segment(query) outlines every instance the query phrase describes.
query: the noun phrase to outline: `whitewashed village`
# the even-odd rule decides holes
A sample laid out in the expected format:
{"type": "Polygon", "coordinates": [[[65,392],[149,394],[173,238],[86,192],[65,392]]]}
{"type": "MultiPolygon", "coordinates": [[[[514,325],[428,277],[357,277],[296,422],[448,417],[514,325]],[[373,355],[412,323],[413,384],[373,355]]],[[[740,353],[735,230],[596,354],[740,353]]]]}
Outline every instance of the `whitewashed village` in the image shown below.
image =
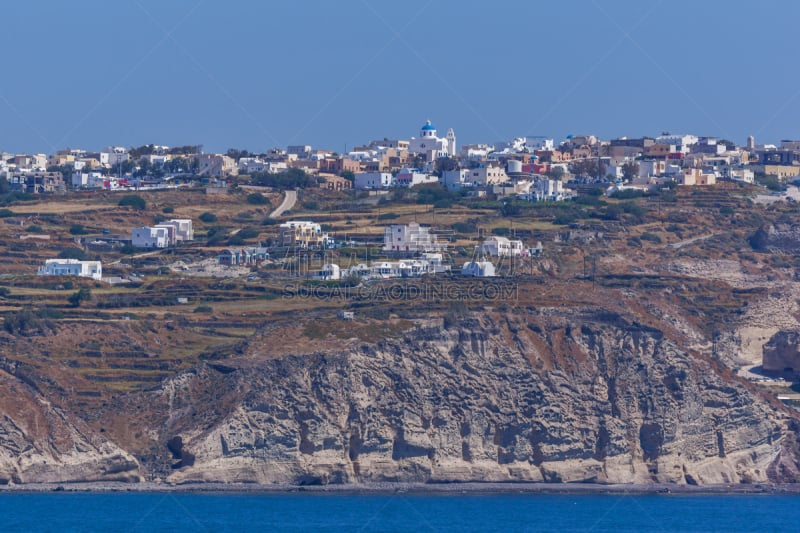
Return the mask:
{"type": "MultiPolygon", "coordinates": [[[[224,194],[237,185],[237,177],[252,176],[254,183],[270,183],[277,190],[291,189],[297,180],[325,189],[382,197],[393,191],[434,187],[472,199],[505,203],[524,202],[568,202],[598,191],[606,196],[643,194],[670,187],[712,186],[727,182],[754,183],[756,175],[780,187],[799,175],[800,141],[783,141],[778,145],[758,145],[751,136],[742,147],[721,139],[665,133],[654,137],[602,140],[592,135],[570,135],[559,143],[544,137],[519,137],[508,141],[459,146],[452,127],[442,137],[429,119],[415,137],[375,140],[341,154],[300,144],[258,153],[230,149],[226,154],[204,154],[201,146],[167,147],[153,144],[131,149],[111,145],[99,152],[68,148],[53,154],[0,154],[0,174],[8,191],[34,195],[89,194],[93,191],[120,193],[202,186],[208,194],[224,194]]],[[[335,281],[357,278],[362,281],[444,274],[486,277],[496,276],[500,264],[542,256],[542,241],[525,242],[510,235],[487,235],[473,247],[468,260],[455,261],[448,251],[448,236],[425,224],[390,224],[383,227],[383,240],[360,241],[330,234],[321,223],[311,219],[281,221],[276,239],[268,245],[229,247],[206,259],[201,274],[222,275],[220,269],[247,269],[280,262],[290,265],[290,258],[316,250],[314,271],[309,262],[301,275],[314,280],[335,281]],[[360,259],[357,252],[345,261],[325,261],[325,251],[345,247],[355,249],[379,246],[380,256],[360,259]]],[[[185,246],[195,240],[192,219],[166,219],[150,226],[132,227],[125,234],[105,235],[85,244],[89,247],[128,246],[140,253],[185,246]]],[[[74,275],[103,280],[101,262],[68,258],[50,259],[36,271],[41,275],[74,275]]],[[[191,271],[191,265],[180,264],[177,270],[191,271]]],[[[109,282],[125,281],[110,276],[109,282]]],[[[300,267],[295,266],[294,275],[300,275],[300,267]]]]}

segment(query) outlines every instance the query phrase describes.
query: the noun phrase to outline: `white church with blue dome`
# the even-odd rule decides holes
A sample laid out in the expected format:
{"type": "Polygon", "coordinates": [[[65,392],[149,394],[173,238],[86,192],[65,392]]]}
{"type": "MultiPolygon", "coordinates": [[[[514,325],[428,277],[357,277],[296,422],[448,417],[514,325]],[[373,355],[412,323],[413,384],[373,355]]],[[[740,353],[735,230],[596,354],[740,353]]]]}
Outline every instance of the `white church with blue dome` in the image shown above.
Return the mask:
{"type": "Polygon", "coordinates": [[[428,119],[421,129],[419,138],[412,137],[409,141],[408,152],[412,154],[420,154],[428,156],[428,160],[434,160],[441,157],[454,157],[456,154],[456,138],[453,128],[448,129],[446,136],[442,138],[437,137],[437,129],[428,119]]]}

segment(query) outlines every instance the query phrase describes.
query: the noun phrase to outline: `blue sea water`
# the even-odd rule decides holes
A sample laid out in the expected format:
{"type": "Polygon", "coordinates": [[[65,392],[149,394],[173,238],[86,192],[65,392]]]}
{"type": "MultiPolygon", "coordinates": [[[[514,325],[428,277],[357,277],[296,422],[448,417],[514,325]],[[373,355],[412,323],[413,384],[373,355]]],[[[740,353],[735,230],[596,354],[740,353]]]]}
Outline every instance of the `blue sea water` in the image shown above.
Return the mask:
{"type": "Polygon", "coordinates": [[[782,495],[655,495],[431,494],[229,494],[143,493],[0,493],[0,531],[192,531],[427,531],[457,532],[472,531],[594,531],[703,531],[738,532],[795,531],[800,529],[800,496],[782,495]]]}

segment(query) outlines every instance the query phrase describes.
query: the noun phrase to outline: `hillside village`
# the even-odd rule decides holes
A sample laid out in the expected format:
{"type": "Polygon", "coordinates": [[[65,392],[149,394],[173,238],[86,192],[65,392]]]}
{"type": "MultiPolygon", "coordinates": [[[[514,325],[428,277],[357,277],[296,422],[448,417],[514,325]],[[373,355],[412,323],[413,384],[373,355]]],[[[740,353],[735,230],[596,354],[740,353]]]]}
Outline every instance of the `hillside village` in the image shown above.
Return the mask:
{"type": "MultiPolygon", "coordinates": [[[[769,415],[788,425],[800,400],[800,312],[798,190],[793,184],[800,168],[800,141],[759,146],[752,137],[741,147],[725,140],[666,134],[650,138],[601,140],[589,135],[555,139],[522,137],[505,142],[460,146],[452,128],[442,137],[429,121],[412,138],[373,141],[342,154],[303,146],[204,155],[200,146],[109,147],[98,153],[71,149],[50,156],[2,154],[0,185],[0,338],[2,367],[11,378],[37,384],[38,405],[56,405],[129,452],[134,470],[149,479],[216,479],[214,451],[193,470],[194,456],[221,443],[210,428],[225,428],[224,443],[248,433],[229,417],[246,409],[245,391],[252,388],[280,395],[303,389],[307,366],[345,359],[365,365],[364,375],[346,386],[370,388],[359,398],[382,397],[382,379],[430,398],[432,407],[474,375],[474,387],[500,391],[522,368],[548,395],[551,410],[566,402],[580,413],[586,396],[595,394],[599,411],[609,402],[595,382],[652,376],[644,395],[667,402],[706,379],[718,380],[695,395],[738,390],[713,404],[755,405],[763,410],[742,422],[732,407],[713,414],[729,424],[702,425],[690,469],[723,452],[756,450],[770,461],[791,454],[740,428],[769,415]],[[627,373],[639,363],[616,364],[629,358],[646,358],[647,372],[627,373]],[[277,388],[283,372],[296,366],[299,373],[277,388]],[[563,400],[566,382],[583,384],[563,400]],[[193,451],[176,447],[181,434],[193,451]],[[388,379],[380,373],[399,364],[388,379]]],[[[324,471],[330,426],[307,426],[305,411],[296,415],[298,444],[288,438],[286,464],[309,457],[324,471]]],[[[393,438],[410,454],[390,461],[433,461],[426,438],[407,433],[393,438]]],[[[427,411],[405,425],[422,436],[440,430],[427,411]]],[[[783,479],[760,464],[725,479],[783,479]]],[[[496,449],[488,462],[502,481],[523,475],[505,466],[496,449]]],[[[583,470],[560,464],[560,479],[583,479],[583,470]]],[[[459,445],[454,462],[477,469],[459,445]]],[[[700,467],[691,479],[724,479],[700,467]]],[[[486,446],[507,449],[499,432],[486,446]]],[[[641,405],[630,420],[654,415],[641,405]]],[[[237,480],[267,480],[242,470],[237,480]]],[[[225,447],[220,457],[237,457],[239,448],[225,447]]],[[[603,435],[589,416],[577,420],[603,435]]],[[[348,435],[344,454],[360,441],[348,435]]],[[[451,427],[447,439],[467,438],[451,427]]],[[[281,407],[281,399],[254,402],[281,407]]],[[[651,450],[646,429],[640,446],[651,450]]],[[[485,417],[503,417],[488,406],[485,417]]]]}
{"type": "MultiPolygon", "coordinates": [[[[800,141],[781,141],[780,145],[757,145],[753,136],[741,147],[727,140],[666,133],[653,137],[602,140],[592,135],[570,135],[558,144],[544,137],[519,137],[508,141],[458,146],[455,132],[451,127],[442,138],[429,119],[414,138],[375,140],[342,154],[305,145],[272,148],[261,154],[231,148],[226,154],[204,154],[199,146],[174,147],[147,145],[131,149],[112,145],[99,152],[68,148],[53,154],[0,154],[2,190],[12,195],[55,196],[109,192],[139,192],[201,187],[207,195],[226,194],[240,188],[251,188],[250,202],[259,203],[260,187],[275,191],[316,188],[347,193],[353,198],[366,196],[379,205],[414,189],[429,197],[434,208],[448,208],[455,202],[470,202],[474,206],[499,202],[510,213],[526,202],[590,202],[598,196],[632,198],[684,186],[713,186],[720,184],[764,185],[776,193],[800,173],[800,141]]],[[[347,264],[321,263],[313,275],[314,279],[337,280],[356,275],[364,279],[414,276],[457,269],[493,277],[497,259],[538,256],[542,251],[542,241],[527,242],[504,235],[489,235],[472,247],[471,260],[455,266],[446,253],[448,238],[438,241],[436,231],[450,229],[421,226],[415,222],[405,225],[376,224],[384,239],[349,240],[349,248],[377,246],[384,256],[371,263],[347,264]],[[390,263],[386,260],[398,255],[417,258],[413,261],[390,263]]],[[[282,222],[276,239],[253,246],[223,249],[217,255],[218,266],[251,266],[310,250],[327,250],[343,246],[316,220],[282,222]]],[[[192,219],[158,219],[154,224],[133,227],[121,234],[104,227],[100,238],[82,242],[85,248],[128,251],[164,249],[193,241],[192,219]]],[[[72,257],[61,263],[51,258],[39,273],[71,272],[72,257]]],[[[254,230],[248,229],[231,242],[243,241],[254,230]]],[[[313,201],[305,203],[310,215],[316,215],[313,201]]],[[[85,269],[96,279],[98,268],[85,269]]]]}

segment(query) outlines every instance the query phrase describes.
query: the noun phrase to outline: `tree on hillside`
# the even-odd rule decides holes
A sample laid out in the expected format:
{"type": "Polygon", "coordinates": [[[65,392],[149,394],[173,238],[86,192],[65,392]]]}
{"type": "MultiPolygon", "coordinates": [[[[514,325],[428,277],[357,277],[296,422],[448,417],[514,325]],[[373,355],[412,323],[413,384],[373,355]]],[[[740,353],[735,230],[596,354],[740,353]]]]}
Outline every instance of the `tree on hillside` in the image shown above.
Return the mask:
{"type": "Polygon", "coordinates": [[[245,149],[239,149],[231,148],[227,150],[226,155],[231,158],[237,161],[242,158],[252,157],[253,155],[245,149]]]}
{"type": "Polygon", "coordinates": [[[624,179],[629,181],[638,176],[640,167],[637,162],[627,162],[622,165],[622,174],[624,179]]]}
{"type": "Polygon", "coordinates": [[[91,289],[87,287],[82,287],[80,290],[72,294],[69,298],[69,302],[72,307],[79,307],[83,301],[87,301],[91,299],[91,289]]]}
{"type": "Polygon", "coordinates": [[[605,174],[605,164],[600,160],[592,158],[588,159],[581,159],[573,161],[569,164],[570,172],[576,176],[588,178],[597,178],[605,174]]]}
{"type": "Polygon", "coordinates": [[[436,171],[439,173],[450,171],[458,169],[458,163],[456,159],[448,157],[441,157],[436,160],[436,171]]]}

